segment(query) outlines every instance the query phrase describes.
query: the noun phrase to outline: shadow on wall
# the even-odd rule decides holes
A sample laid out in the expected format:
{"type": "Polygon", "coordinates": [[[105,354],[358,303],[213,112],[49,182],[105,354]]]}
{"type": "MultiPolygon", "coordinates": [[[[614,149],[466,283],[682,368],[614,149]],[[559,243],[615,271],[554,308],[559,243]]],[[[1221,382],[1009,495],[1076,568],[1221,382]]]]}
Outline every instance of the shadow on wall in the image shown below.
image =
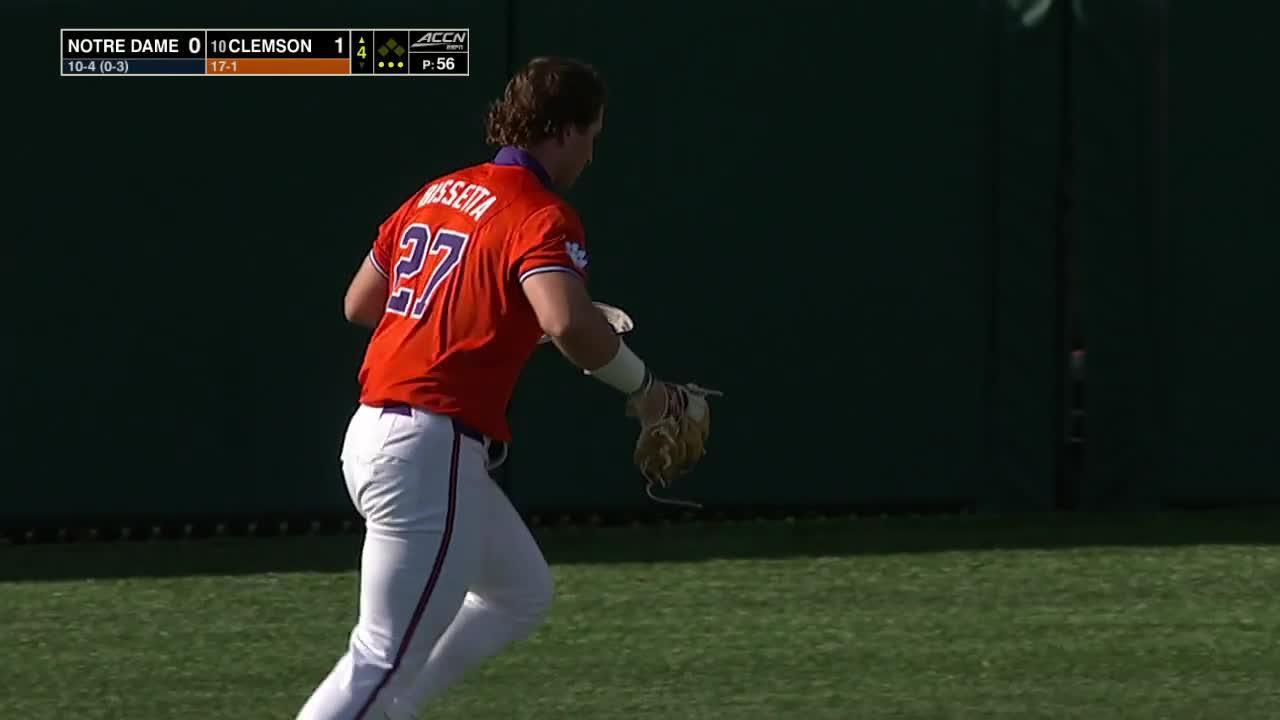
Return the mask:
{"type": "MultiPolygon", "coordinates": [[[[1157,547],[1208,544],[1280,545],[1280,509],[1251,508],[1114,514],[1043,514],[801,518],[720,523],[653,524],[630,527],[543,527],[534,532],[550,563],[695,562],[701,560],[898,554],[965,550],[1064,549],[1105,546],[1157,547]]],[[[0,582],[201,575],[239,575],[272,572],[352,572],[357,566],[361,535],[354,531],[346,534],[264,538],[239,538],[0,545],[0,582]]]]}

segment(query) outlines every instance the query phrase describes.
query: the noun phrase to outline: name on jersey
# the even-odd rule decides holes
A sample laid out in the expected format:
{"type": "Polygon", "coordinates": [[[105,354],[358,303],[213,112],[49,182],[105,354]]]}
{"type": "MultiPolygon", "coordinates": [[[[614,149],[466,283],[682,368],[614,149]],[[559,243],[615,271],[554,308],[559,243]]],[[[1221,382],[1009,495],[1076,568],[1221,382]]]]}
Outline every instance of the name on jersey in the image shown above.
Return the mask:
{"type": "Polygon", "coordinates": [[[496,197],[488,188],[462,180],[445,180],[428,186],[417,203],[418,209],[430,204],[444,205],[462,211],[478,221],[496,201],[496,197]]]}

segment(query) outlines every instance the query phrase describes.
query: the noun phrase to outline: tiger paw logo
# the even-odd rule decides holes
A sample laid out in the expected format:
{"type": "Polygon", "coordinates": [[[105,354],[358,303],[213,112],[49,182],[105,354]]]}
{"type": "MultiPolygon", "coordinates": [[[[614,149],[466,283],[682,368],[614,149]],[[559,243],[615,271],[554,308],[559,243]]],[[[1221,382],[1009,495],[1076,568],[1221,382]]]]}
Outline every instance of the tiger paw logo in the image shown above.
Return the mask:
{"type": "Polygon", "coordinates": [[[576,267],[583,270],[588,264],[588,259],[586,251],[579,243],[568,241],[566,244],[566,251],[576,267]]]}

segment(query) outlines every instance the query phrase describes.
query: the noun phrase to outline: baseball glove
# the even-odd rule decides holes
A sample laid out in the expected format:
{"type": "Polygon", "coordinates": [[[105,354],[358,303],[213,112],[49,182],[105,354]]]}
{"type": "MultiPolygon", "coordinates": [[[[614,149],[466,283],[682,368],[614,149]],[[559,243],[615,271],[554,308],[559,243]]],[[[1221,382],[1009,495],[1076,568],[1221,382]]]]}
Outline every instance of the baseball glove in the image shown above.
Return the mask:
{"type": "Polygon", "coordinates": [[[641,418],[641,429],[635,445],[633,460],[647,484],[646,491],[655,501],[700,507],[697,503],[660,498],[653,494],[653,485],[668,487],[673,481],[689,472],[705,454],[710,427],[710,410],[707,396],[723,396],[721,392],[701,387],[695,384],[665,384],[667,399],[665,412],[656,419],[643,419],[633,401],[627,403],[627,416],[641,418]]]}

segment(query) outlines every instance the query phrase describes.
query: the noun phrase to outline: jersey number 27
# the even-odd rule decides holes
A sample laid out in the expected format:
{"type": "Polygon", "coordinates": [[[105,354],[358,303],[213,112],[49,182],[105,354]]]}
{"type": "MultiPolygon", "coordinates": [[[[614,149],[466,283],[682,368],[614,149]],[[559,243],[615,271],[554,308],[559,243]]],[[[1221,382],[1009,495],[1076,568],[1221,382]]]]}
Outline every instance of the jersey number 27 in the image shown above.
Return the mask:
{"type": "Polygon", "coordinates": [[[467,247],[468,235],[441,228],[433,234],[428,226],[416,222],[405,229],[398,246],[409,253],[397,262],[394,268],[393,283],[386,310],[394,314],[419,319],[425,314],[429,302],[439,286],[456,267],[467,247]],[[419,284],[415,279],[422,272],[428,256],[439,258],[426,281],[419,291],[415,292],[419,284]]]}

